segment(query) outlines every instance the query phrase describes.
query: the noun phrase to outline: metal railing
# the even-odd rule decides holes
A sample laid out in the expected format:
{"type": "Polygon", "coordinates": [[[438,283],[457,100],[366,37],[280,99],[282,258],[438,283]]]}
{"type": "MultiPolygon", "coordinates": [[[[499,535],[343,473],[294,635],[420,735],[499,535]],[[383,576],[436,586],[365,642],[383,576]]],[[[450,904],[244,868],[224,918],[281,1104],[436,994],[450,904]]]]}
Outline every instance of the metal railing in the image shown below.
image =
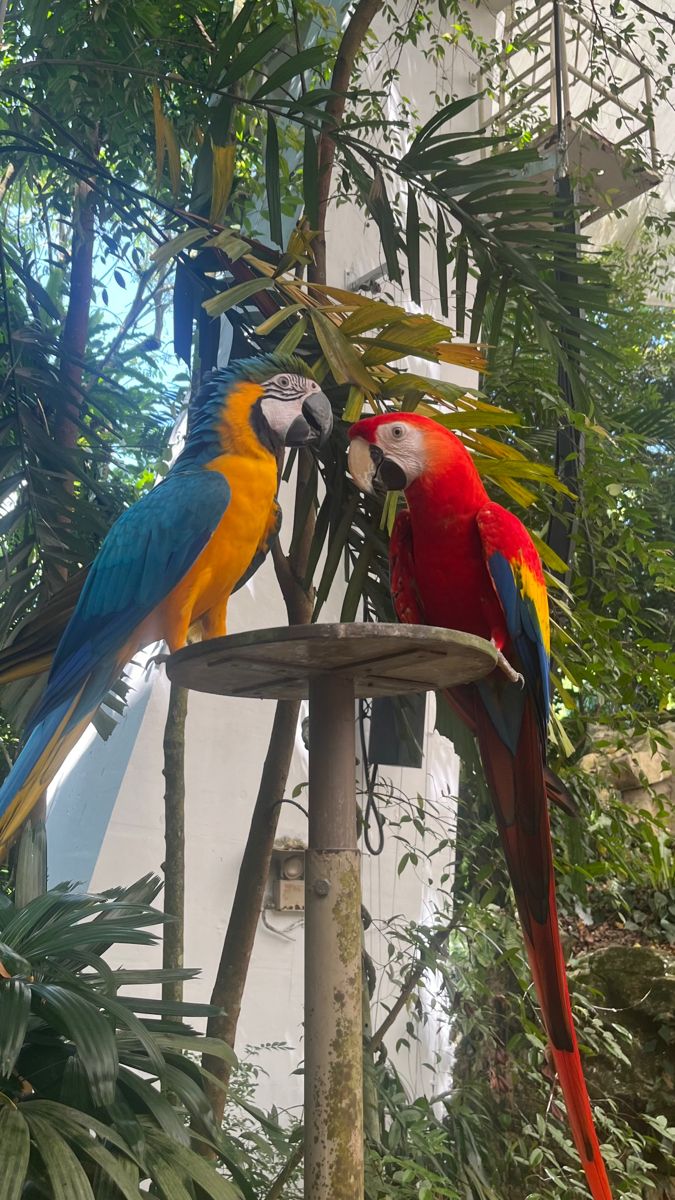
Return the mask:
{"type": "MultiPolygon", "coordinates": [[[[562,1],[556,6],[560,23],[561,87],[565,111],[563,116],[600,134],[614,145],[632,151],[652,170],[658,169],[658,153],[652,117],[652,92],[649,72],[628,48],[618,44],[609,32],[579,13],[571,11],[562,1]],[[602,123],[600,129],[595,124],[599,117],[602,123]]],[[[531,5],[510,5],[506,12],[503,40],[508,50],[502,56],[497,69],[495,109],[487,122],[495,130],[518,129],[536,136],[557,125],[554,4],[534,1],[531,5]]]]}

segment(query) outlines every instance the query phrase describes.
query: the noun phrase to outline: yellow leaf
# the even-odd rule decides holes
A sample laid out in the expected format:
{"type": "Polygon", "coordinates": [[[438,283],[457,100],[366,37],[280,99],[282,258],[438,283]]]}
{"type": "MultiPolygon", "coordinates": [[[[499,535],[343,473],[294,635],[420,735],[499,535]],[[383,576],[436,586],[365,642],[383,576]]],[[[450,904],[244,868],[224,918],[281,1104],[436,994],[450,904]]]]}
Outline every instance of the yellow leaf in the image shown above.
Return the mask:
{"type": "Polygon", "coordinates": [[[439,359],[444,362],[462,366],[474,370],[484,372],[486,368],[486,360],[475,345],[471,345],[459,343],[446,343],[440,344],[436,347],[439,359]]]}
{"type": "Polygon", "coordinates": [[[153,84],[152,90],[155,137],[156,163],[156,174],[157,186],[159,187],[162,177],[166,145],[164,118],[161,105],[161,98],[159,88],[157,84],[153,84]]]}
{"type": "Polygon", "coordinates": [[[389,536],[391,536],[397,513],[400,492],[388,492],[384,502],[380,524],[380,529],[386,528],[389,536]]]}
{"type": "Polygon", "coordinates": [[[236,147],[234,143],[223,146],[212,143],[212,189],[210,215],[210,221],[217,222],[221,220],[230,196],[234,174],[236,154],[236,147]]]}
{"type": "Polygon", "coordinates": [[[480,427],[517,425],[521,423],[521,416],[497,408],[492,412],[467,408],[456,409],[454,412],[442,413],[422,401],[417,404],[416,411],[435,420],[446,428],[451,429],[472,430],[480,427]]]}
{"type": "Polygon", "coordinates": [[[309,283],[305,281],[297,281],[312,291],[316,291],[328,295],[344,304],[353,305],[354,308],[373,303],[370,299],[359,294],[329,285],[314,283],[309,283]]]}
{"type": "Polygon", "coordinates": [[[193,244],[204,239],[206,231],[201,228],[192,227],[160,246],[152,253],[151,257],[158,267],[164,266],[172,257],[193,244]]]}
{"type": "Polygon", "coordinates": [[[272,286],[269,280],[254,278],[235,285],[222,292],[218,295],[203,302],[202,306],[210,317],[214,317],[242,303],[254,295],[264,290],[268,290],[272,286]]]}
{"type": "Polygon", "coordinates": [[[180,154],[174,130],[172,125],[168,118],[164,117],[164,129],[168,159],[169,174],[172,192],[176,198],[180,188],[180,175],[181,171],[180,158],[180,154]]]}
{"type": "Polygon", "coordinates": [[[350,336],[364,332],[375,327],[380,327],[393,321],[401,319],[405,316],[405,310],[397,306],[391,305],[384,301],[370,301],[365,305],[359,305],[352,315],[344,323],[342,327],[346,335],[350,336]]]}
{"type": "Polygon", "coordinates": [[[545,541],[536,534],[531,531],[531,536],[542,560],[551,570],[558,572],[564,575],[567,571],[567,565],[551,548],[545,541]]]}
{"type": "Polygon", "coordinates": [[[364,391],[360,388],[351,386],[348,397],[343,413],[343,420],[350,423],[356,421],[360,418],[363,408],[365,397],[364,391]]]}
{"type": "Polygon", "coordinates": [[[222,249],[231,262],[234,262],[246,254],[249,248],[247,243],[240,238],[229,229],[223,229],[216,235],[205,242],[205,246],[222,249]]]}

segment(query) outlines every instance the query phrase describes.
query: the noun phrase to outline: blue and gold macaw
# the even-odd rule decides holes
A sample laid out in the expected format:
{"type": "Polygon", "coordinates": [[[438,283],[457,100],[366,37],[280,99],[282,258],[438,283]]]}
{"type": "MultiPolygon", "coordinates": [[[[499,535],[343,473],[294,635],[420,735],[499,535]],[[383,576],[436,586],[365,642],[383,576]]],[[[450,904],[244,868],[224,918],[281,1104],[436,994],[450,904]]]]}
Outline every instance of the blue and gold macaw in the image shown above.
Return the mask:
{"type": "Polygon", "coordinates": [[[239,361],[211,374],[192,403],[185,446],[165,479],[119,518],[109,532],[91,568],[73,614],[56,649],[45,691],[30,721],[23,749],[0,791],[0,856],[86,727],[107,692],[135,653],[146,645],[164,639],[172,653],[185,645],[189,628],[198,621],[205,639],[225,635],[227,602],[238,581],[250,574],[278,530],[277,454],[283,447],[320,445],[329,435],[333,421],[329,401],[300,359],[273,355],[239,361]]]}

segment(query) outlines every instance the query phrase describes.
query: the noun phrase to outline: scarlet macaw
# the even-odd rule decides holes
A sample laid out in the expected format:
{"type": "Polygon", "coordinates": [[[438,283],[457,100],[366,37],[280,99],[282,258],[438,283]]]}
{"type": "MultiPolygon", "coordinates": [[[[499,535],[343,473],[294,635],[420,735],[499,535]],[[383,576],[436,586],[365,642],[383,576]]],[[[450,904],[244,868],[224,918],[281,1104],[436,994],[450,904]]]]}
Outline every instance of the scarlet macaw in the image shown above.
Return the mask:
{"type": "Polygon", "coordinates": [[[185,645],[189,627],[199,620],[205,639],[225,635],[228,598],[242,576],[250,574],[278,528],[277,483],[277,453],[284,445],[307,446],[325,441],[333,425],[330,403],[299,358],[266,356],[236,362],[210,375],[191,404],[185,447],[164,480],[120,517],[109,532],[91,568],[73,614],[58,645],[44,693],[30,721],[24,746],[0,791],[0,855],[82,733],[114,681],[139,648],[164,639],[172,653],[185,645]]]}
{"type": "Polygon", "coordinates": [[[540,560],[530,536],[518,518],[490,499],[468,452],[457,437],[430,418],[406,413],[365,418],[350,427],[349,469],[358,486],[369,492],[404,491],[408,507],[396,517],[390,545],[391,591],[399,620],[461,630],[492,641],[500,654],[499,665],[484,682],[453,690],[454,703],[477,738],[510,874],[542,1014],[565,1100],[573,1135],[594,1200],[611,1200],[611,1191],[595,1131],[574,1028],[558,924],[544,769],[549,708],[549,619],[547,593],[540,560]]]}

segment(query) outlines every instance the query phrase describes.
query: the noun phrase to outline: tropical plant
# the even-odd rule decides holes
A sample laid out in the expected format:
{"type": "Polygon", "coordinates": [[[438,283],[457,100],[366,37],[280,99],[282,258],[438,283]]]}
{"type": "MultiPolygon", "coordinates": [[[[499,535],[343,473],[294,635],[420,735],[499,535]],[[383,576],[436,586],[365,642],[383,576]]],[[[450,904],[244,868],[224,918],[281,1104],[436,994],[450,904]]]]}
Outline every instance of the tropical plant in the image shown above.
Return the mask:
{"type": "Polygon", "coordinates": [[[149,875],[131,886],[88,896],[62,885],[17,907],[8,896],[0,896],[0,1193],[3,1197],[42,1196],[55,1200],[116,1196],[139,1200],[146,1184],[165,1199],[189,1196],[192,1186],[217,1200],[231,1200],[252,1194],[216,1171],[193,1147],[200,1142],[211,1146],[237,1179],[239,1150],[216,1129],[201,1084],[202,1074],[195,1057],[204,1049],[232,1058],[228,1047],[205,1040],[186,1023],[189,1018],[208,1016],[210,1006],[152,998],[166,981],[193,978],[196,971],[112,967],[122,947],[150,947],[158,940],[152,929],[168,919],[150,905],[160,889],[160,881],[149,875]]]}

